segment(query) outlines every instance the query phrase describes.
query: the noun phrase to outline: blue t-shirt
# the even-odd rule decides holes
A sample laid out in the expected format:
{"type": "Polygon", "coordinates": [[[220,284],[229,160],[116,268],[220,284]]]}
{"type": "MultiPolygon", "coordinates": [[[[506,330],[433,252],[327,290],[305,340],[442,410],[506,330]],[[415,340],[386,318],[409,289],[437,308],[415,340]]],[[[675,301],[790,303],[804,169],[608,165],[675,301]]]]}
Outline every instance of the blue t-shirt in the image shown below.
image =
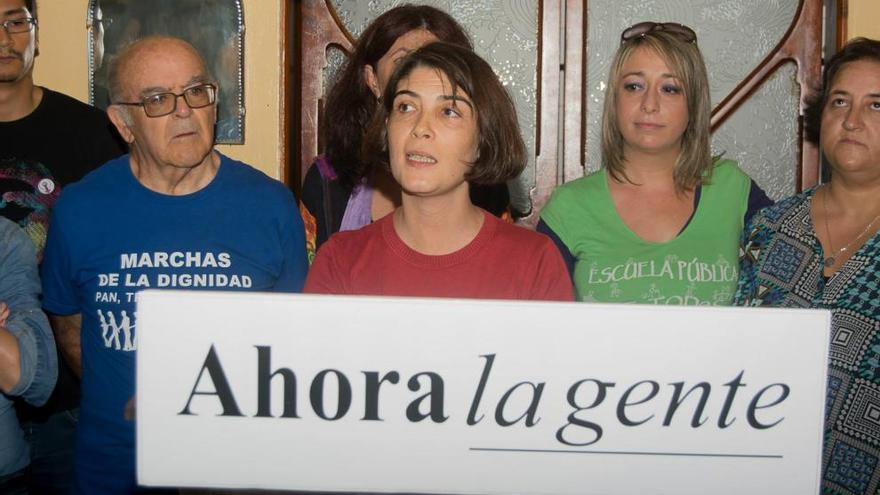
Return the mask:
{"type": "MultiPolygon", "coordinates": [[[[124,419],[124,406],[135,393],[135,352],[137,344],[136,292],[145,288],[300,292],[307,270],[303,225],[293,196],[285,186],[242,162],[223,157],[216,176],[206,187],[192,194],[173,197],[146,189],[132,174],[127,155],[111,161],[64,190],[52,214],[42,269],[45,310],[58,315],[82,314],[81,341],[83,370],[81,412],[76,445],[76,485],[81,493],[129,493],[134,485],[134,423],[124,419]]],[[[183,335],[178,345],[186,343],[183,335]]]]}

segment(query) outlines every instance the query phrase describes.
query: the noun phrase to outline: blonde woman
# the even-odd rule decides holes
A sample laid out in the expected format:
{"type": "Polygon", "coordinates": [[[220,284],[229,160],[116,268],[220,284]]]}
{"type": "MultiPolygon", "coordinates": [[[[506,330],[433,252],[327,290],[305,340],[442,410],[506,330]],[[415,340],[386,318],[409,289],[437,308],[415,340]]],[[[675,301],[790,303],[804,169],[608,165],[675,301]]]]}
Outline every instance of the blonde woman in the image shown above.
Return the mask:
{"type": "Polygon", "coordinates": [[[732,161],[710,156],[710,106],[707,74],[694,31],[681,24],[642,22],[625,30],[612,64],[604,107],[602,135],[603,167],[597,172],[558,188],[542,212],[538,229],[553,238],[567,263],[580,301],[691,305],[730,305],[736,288],[738,244],[745,220],[756,210],[771,203],[764,193],[732,161]]]}

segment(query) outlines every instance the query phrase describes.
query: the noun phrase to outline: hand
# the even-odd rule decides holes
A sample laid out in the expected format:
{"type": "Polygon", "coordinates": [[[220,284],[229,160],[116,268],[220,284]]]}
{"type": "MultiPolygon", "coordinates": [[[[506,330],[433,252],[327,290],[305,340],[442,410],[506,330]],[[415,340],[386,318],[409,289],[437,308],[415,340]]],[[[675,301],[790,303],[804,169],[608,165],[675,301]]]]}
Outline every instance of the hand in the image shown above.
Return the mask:
{"type": "Polygon", "coordinates": [[[127,402],[125,406],[124,412],[124,416],[126,420],[133,421],[136,419],[136,395],[133,395],[127,402]]]}
{"type": "Polygon", "coordinates": [[[6,327],[6,321],[10,315],[10,311],[6,303],[0,302],[0,327],[6,327]]]}

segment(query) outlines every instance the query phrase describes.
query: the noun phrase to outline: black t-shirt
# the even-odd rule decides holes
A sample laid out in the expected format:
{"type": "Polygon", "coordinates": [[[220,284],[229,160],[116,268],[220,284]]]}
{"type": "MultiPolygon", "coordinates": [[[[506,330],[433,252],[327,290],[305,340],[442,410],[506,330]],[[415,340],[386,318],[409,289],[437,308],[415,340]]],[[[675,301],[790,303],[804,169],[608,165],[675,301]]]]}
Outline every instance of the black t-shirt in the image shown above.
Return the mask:
{"type": "Polygon", "coordinates": [[[0,159],[36,162],[45,166],[53,175],[55,180],[62,187],[79,180],[87,173],[109,160],[126,152],[125,144],[117,134],[105,112],[66,95],[43,88],[43,97],[36,109],[24,118],[10,122],[0,122],[0,159]]]}
{"type": "MultiPolygon", "coordinates": [[[[126,152],[126,146],[114,129],[105,112],[60,93],[43,88],[43,96],[35,110],[19,120],[0,123],[0,214],[20,224],[31,237],[41,254],[45,242],[50,210],[63,187],[82,178],[85,174],[109,160],[126,152]]],[[[38,410],[19,410],[27,417],[37,419],[53,412],[76,407],[79,399],[79,385],[71,370],[65,364],[59,367],[58,382],[55,391],[47,404],[38,410]]]]}

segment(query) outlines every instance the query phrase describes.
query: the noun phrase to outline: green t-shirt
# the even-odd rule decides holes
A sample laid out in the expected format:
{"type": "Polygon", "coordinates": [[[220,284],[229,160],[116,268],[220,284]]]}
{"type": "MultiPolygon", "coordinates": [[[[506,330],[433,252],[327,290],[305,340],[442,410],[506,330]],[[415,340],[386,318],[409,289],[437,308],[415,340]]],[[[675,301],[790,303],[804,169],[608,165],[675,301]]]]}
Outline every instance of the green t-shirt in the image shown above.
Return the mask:
{"type": "Polygon", "coordinates": [[[738,273],[738,246],[748,202],[751,181],[731,160],[720,160],[714,169],[710,183],[702,186],[698,205],[689,224],[676,238],[664,243],[644,241],[632,232],[618,215],[610,193],[605,169],[557,188],[541,214],[541,218],[568,248],[575,259],[574,281],[578,300],[598,302],[689,305],[729,305],[734,295],[738,273]]]}

